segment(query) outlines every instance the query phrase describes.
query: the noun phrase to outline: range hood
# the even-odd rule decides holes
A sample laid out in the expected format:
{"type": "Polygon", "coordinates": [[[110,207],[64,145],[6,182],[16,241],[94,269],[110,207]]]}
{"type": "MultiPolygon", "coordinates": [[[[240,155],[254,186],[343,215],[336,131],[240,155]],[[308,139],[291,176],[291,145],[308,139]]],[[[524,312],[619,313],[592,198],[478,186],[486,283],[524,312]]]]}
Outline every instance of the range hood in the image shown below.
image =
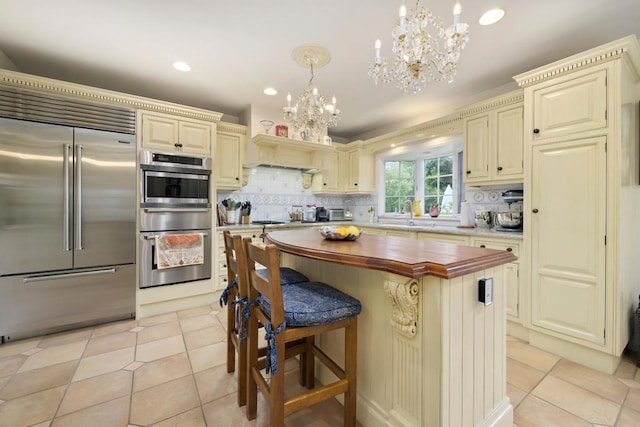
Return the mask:
{"type": "Polygon", "coordinates": [[[274,136],[270,135],[259,134],[254,136],[247,146],[247,157],[244,166],[246,168],[261,166],[276,167],[295,170],[300,170],[306,173],[316,173],[322,170],[323,160],[324,154],[336,151],[335,147],[328,145],[274,136]]]}

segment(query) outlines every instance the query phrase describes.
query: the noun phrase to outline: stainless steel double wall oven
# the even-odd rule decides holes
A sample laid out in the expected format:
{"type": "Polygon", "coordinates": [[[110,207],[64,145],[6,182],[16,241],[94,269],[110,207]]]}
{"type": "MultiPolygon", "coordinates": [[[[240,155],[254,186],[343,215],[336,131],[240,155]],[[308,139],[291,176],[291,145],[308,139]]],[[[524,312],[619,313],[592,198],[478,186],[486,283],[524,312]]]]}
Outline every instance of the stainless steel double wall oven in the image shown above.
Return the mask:
{"type": "Polygon", "coordinates": [[[139,154],[140,164],[140,273],[139,288],[145,288],[211,278],[211,226],[212,222],[211,183],[212,158],[208,157],[165,153],[149,150],[141,150],[139,154]],[[190,234],[201,233],[204,239],[204,264],[182,266],[173,268],[159,269],[156,263],[156,237],[174,234],[190,234]]]}

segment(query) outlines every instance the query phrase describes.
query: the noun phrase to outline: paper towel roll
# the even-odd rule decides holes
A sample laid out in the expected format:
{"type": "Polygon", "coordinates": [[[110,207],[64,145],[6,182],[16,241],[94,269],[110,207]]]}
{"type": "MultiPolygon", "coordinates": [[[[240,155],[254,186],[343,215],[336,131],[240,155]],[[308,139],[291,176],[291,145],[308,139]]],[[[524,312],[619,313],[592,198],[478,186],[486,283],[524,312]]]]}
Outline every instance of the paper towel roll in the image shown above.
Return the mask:
{"type": "Polygon", "coordinates": [[[473,225],[472,224],[471,213],[470,208],[467,202],[462,202],[461,205],[460,221],[460,225],[465,227],[473,225]]]}

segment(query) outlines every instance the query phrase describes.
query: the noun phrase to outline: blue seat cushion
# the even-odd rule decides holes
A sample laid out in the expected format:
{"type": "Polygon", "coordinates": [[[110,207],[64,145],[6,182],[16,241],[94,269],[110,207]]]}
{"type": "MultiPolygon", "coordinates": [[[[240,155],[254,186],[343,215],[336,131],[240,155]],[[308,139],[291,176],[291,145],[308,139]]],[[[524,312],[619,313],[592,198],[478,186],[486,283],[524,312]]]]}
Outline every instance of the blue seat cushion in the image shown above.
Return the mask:
{"type": "MultiPolygon", "coordinates": [[[[361,312],[361,303],[356,299],[322,282],[311,281],[290,284],[281,288],[282,292],[285,318],[287,326],[301,327],[327,324],[357,315],[361,312]]],[[[261,307],[269,316],[271,308],[269,300],[262,295],[257,298],[261,307]]]]}
{"type": "MultiPolygon", "coordinates": [[[[291,268],[287,267],[280,267],[280,279],[281,285],[287,285],[295,283],[304,282],[308,282],[309,280],[305,275],[291,268]]],[[[257,273],[266,279],[267,279],[267,270],[263,268],[263,269],[256,270],[257,273]]]]}

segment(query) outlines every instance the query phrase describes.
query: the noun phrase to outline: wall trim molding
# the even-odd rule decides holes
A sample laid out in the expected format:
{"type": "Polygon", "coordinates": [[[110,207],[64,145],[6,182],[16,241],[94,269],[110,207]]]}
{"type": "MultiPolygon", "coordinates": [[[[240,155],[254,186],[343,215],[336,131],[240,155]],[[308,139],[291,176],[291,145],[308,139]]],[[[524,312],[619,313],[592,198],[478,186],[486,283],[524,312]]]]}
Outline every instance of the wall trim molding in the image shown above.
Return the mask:
{"type": "Polygon", "coordinates": [[[49,93],[74,98],[109,104],[113,104],[151,111],[169,114],[212,122],[219,122],[223,114],[216,112],[133,95],[86,86],[7,70],[0,70],[0,84],[13,87],[49,93]]]}

